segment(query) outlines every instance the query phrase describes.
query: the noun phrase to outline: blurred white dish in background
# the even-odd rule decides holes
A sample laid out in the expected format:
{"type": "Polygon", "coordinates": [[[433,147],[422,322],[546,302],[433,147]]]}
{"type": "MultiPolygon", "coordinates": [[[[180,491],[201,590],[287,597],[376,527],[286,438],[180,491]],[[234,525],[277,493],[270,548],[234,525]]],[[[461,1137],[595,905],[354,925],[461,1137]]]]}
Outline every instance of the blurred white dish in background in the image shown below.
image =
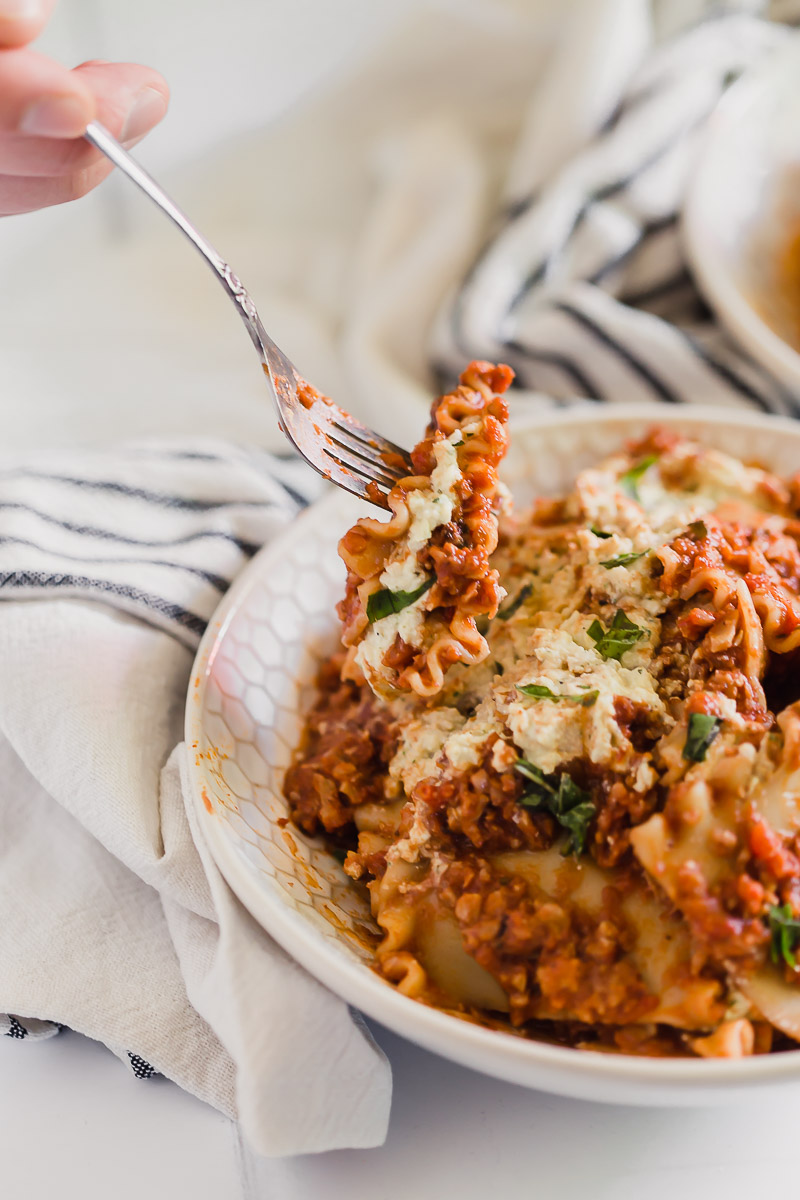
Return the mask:
{"type": "Polygon", "coordinates": [[[800,152],[800,37],[793,37],[785,45],[735,82],[713,113],[701,143],[696,170],[686,198],[683,227],[689,260],[701,289],[723,323],[753,357],[791,389],[800,395],[800,152]]]}
{"type": "MultiPolygon", "coordinates": [[[[368,506],[343,493],[328,493],[260,554],[234,584],[208,627],[193,668],[187,703],[186,726],[189,771],[197,820],[220,870],[249,912],[300,964],[348,1002],[401,1035],[462,1064],[521,1085],[585,1099],[619,1103],[696,1104],[736,1100],[766,1084],[800,1083],[800,1051],[724,1060],[638,1058],[565,1048],[485,1028],[407,998],[372,970],[375,929],[367,902],[320,839],[306,837],[290,822],[281,782],[301,735],[319,664],[338,646],[339,628],[333,607],[344,591],[345,570],[337,554],[337,539],[368,506]]],[[[519,504],[529,503],[534,494],[555,494],[571,485],[578,472],[657,423],[787,476],[800,465],[800,421],[693,406],[608,406],[577,408],[517,422],[504,472],[519,504]]]]}

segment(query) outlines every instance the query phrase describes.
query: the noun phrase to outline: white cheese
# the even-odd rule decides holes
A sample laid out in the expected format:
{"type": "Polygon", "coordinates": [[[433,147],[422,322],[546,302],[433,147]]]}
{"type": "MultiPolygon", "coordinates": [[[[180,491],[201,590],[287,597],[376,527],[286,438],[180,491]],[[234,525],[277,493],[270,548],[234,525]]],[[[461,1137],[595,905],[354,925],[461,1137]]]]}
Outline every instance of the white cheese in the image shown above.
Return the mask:
{"type": "Polygon", "coordinates": [[[474,714],[461,729],[446,739],[443,748],[444,752],[451,765],[459,771],[479,764],[482,758],[486,741],[492,734],[502,732],[503,726],[495,710],[493,699],[490,695],[479,707],[474,714]]]}
{"type": "Polygon", "coordinates": [[[669,457],[672,462],[685,463],[683,471],[685,476],[696,488],[709,507],[714,507],[724,499],[745,499],[758,505],[764,501],[763,483],[770,477],[762,469],[747,466],[740,461],[720,451],[689,443],[673,451],[669,457]]]}
{"type": "Polygon", "coordinates": [[[426,544],[437,527],[450,521],[455,504],[453,489],[461,477],[455,446],[448,440],[434,441],[433,450],[437,463],[430,477],[430,486],[409,492],[407,501],[412,517],[407,536],[407,543],[409,551],[416,552],[426,544]]]}
{"type": "Polygon", "coordinates": [[[759,488],[766,475],[763,471],[747,467],[726,455],[690,444],[675,451],[665,453],[652,470],[646,470],[636,483],[637,503],[620,488],[619,479],[632,467],[628,456],[615,456],[601,466],[582,471],[576,481],[576,490],[584,517],[588,525],[612,533],[620,533],[631,539],[637,549],[670,541],[691,523],[717,507],[721,500],[734,497],[744,497],[757,501],[759,488]],[[676,488],[666,485],[660,465],[669,476],[669,468],[679,468],[685,482],[691,486],[676,488]]]}
{"type": "Polygon", "coordinates": [[[455,708],[443,707],[430,710],[411,720],[403,727],[398,748],[389,765],[389,776],[402,782],[405,791],[408,796],[417,783],[438,773],[437,759],[444,743],[448,736],[465,725],[466,718],[455,708]]]}
{"type": "Polygon", "coordinates": [[[419,606],[420,600],[398,612],[390,614],[372,623],[358,648],[355,658],[369,681],[371,672],[381,676],[386,676],[386,669],[382,663],[383,657],[399,635],[406,644],[415,647],[422,643],[424,614],[419,606]]]}
{"type": "Polygon", "coordinates": [[[393,592],[413,592],[426,581],[426,574],[417,564],[416,555],[413,553],[400,560],[387,563],[387,564],[380,576],[380,582],[382,586],[393,592]]]}
{"type": "Polygon", "coordinates": [[[592,762],[621,767],[633,749],[615,719],[615,702],[619,696],[647,709],[664,725],[668,720],[666,711],[646,670],[625,668],[614,660],[603,660],[595,650],[584,647],[562,630],[538,629],[532,634],[527,660],[495,687],[497,709],[504,715],[515,743],[526,758],[547,773],[576,757],[586,755],[592,762]],[[516,688],[517,683],[544,686],[557,695],[572,696],[593,690],[599,694],[593,704],[587,707],[573,701],[527,697],[516,688]]]}
{"type": "Polygon", "coordinates": [[[482,749],[488,737],[494,731],[491,726],[480,726],[467,729],[449,739],[445,745],[445,752],[451,765],[458,770],[464,770],[471,766],[477,766],[482,756],[482,749]]]}
{"type": "Polygon", "coordinates": [[[583,710],[575,706],[538,703],[534,708],[527,709],[522,702],[510,705],[506,711],[506,719],[515,744],[520,750],[523,756],[546,773],[551,773],[560,765],[580,756],[583,748],[583,710]]]}
{"type": "Polygon", "coordinates": [[[428,819],[429,813],[428,806],[422,803],[414,803],[412,822],[406,837],[400,839],[391,846],[387,853],[387,862],[393,862],[399,859],[411,863],[418,862],[420,855],[420,851],[430,839],[430,832],[428,826],[428,819]]]}

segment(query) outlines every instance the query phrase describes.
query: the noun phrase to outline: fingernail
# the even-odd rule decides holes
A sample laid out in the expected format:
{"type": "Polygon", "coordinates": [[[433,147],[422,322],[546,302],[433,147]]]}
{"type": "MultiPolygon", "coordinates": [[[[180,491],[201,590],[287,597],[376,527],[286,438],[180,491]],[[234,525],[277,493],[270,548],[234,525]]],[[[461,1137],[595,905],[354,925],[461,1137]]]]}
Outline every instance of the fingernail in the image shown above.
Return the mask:
{"type": "Polygon", "coordinates": [[[0,0],[0,20],[34,20],[41,16],[41,0],[0,0]]]}
{"type": "Polygon", "coordinates": [[[125,120],[119,139],[122,142],[141,136],[161,120],[166,112],[167,106],[166,100],[160,92],[151,87],[145,87],[135,98],[125,120]]]}
{"type": "Polygon", "coordinates": [[[87,120],[86,105],[75,96],[65,95],[48,97],[38,101],[26,110],[19,123],[19,131],[33,135],[60,138],[78,137],[85,131],[87,120]]]}

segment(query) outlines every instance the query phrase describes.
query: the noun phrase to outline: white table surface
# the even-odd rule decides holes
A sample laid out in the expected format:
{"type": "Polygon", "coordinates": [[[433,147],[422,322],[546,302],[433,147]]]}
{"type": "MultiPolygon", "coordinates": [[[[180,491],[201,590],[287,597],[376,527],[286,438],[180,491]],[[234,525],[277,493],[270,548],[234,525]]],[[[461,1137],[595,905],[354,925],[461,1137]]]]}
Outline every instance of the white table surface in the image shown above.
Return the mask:
{"type": "Polygon", "coordinates": [[[243,1146],[235,1125],[164,1079],[136,1080],[106,1048],[68,1032],[37,1044],[0,1038],[0,1192],[5,1200],[215,1200],[415,1200],[511,1198],[515,1200],[713,1200],[750,1200],[755,1195],[797,1196],[797,1120],[800,1115],[800,1090],[765,1093],[750,1106],[716,1109],[632,1109],[558,1099],[491,1080],[441,1060],[376,1027],[372,1028],[394,1064],[395,1098],[387,1145],[373,1151],[346,1151],[282,1160],[255,1159],[243,1146]]]}
{"type": "MultiPolygon", "coordinates": [[[[790,1199],[800,1194],[796,1166],[800,1089],[759,1095],[750,1106],[713,1110],[636,1110],[556,1099],[490,1080],[441,1060],[378,1028],[374,1032],[393,1063],[395,1092],[389,1138],[383,1149],[269,1161],[255,1159],[243,1146],[236,1125],[162,1079],[137,1081],[109,1051],[70,1032],[37,1044],[0,1037],[0,1200],[255,1200],[413,1200],[509,1197],[513,1200],[693,1200],[720,1195],[736,1200],[769,1193],[790,1199]]],[[[28,256],[2,301],[5,394],[12,379],[20,401],[39,387],[36,404],[18,402],[5,418],[4,445],[17,450],[38,444],[44,427],[51,444],[110,438],[114,432],[145,433],[168,418],[176,431],[192,415],[194,428],[214,433],[219,404],[211,386],[206,404],[200,371],[182,394],[176,387],[164,412],[165,390],[135,406],[123,404],[126,374],[112,382],[91,377],[85,344],[76,347],[73,393],[64,390],[70,364],[63,354],[42,353],[42,329],[103,328],[101,309],[91,310],[89,264],[83,257],[71,277],[85,280],[77,314],[72,293],[54,291],[54,243],[35,268],[28,256]],[[46,375],[57,370],[57,388],[46,375]]],[[[241,332],[224,318],[212,344],[222,346],[219,377],[229,382],[241,365],[242,387],[231,385],[225,432],[230,436],[258,437],[265,422],[262,392],[244,381],[249,362],[240,347],[241,332]]],[[[163,65],[175,86],[177,116],[188,130],[198,128],[195,91],[195,47],[183,38],[184,3],[176,8],[173,41],[162,42],[163,65]]],[[[51,230],[58,245],[60,232],[74,230],[55,212],[3,225],[0,248],[10,260],[51,230]]],[[[351,0],[349,14],[397,10],[409,0],[377,5],[351,0]]],[[[296,12],[298,24],[308,18],[309,3],[271,5],[272,18],[296,12]]],[[[121,0],[106,0],[102,7],[111,31],[129,6],[121,0]]],[[[105,214],[103,199],[85,206],[88,225],[105,214]]],[[[75,50],[62,57],[85,57],[85,38],[73,29],[75,50]]],[[[264,112],[281,106],[267,89],[259,100],[264,112]]],[[[345,49],[327,47],[311,74],[345,49]]],[[[203,4],[206,24],[218,18],[219,5],[203,4]]],[[[159,163],[159,147],[174,150],[166,138],[154,141],[154,162],[159,163]]],[[[134,326],[130,345],[142,349],[134,326]]],[[[216,137],[228,132],[219,116],[216,137]]],[[[111,282],[93,291],[102,297],[111,282]]],[[[166,11],[151,0],[148,9],[166,11]]],[[[203,364],[207,376],[215,360],[203,364]]]]}

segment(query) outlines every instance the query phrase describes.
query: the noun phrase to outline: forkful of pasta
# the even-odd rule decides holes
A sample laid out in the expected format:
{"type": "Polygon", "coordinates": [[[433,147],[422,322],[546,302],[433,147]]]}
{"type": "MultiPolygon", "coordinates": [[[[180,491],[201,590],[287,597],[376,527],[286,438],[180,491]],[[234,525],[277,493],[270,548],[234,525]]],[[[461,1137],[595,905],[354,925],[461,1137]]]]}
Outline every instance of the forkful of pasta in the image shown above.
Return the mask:
{"type": "Polygon", "coordinates": [[[339,487],[383,508],[390,508],[388,494],[398,482],[414,473],[410,455],[404,449],[365,426],[305,381],[285,354],[267,334],[251,297],[229,265],[145,169],[98,122],[90,122],[85,133],[86,139],[101,151],[167,215],[202,255],[235,305],[259,356],[277,408],[279,427],[310,466],[339,487]]]}

